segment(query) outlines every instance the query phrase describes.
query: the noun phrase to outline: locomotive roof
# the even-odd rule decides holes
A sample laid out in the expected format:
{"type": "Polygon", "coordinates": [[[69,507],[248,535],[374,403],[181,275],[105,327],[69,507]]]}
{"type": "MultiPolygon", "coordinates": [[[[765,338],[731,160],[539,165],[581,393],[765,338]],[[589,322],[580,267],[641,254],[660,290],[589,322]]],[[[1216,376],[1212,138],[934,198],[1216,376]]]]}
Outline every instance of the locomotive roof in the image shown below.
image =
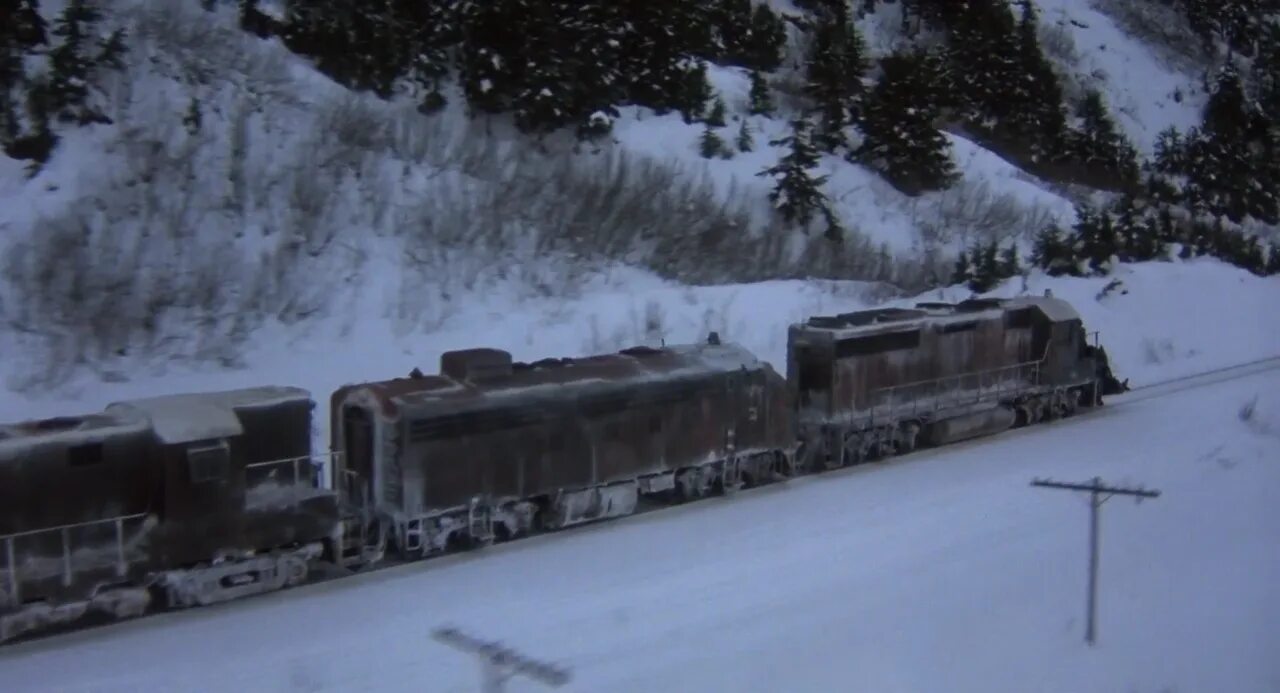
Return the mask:
{"type": "Polygon", "coordinates": [[[0,424],[0,456],[29,450],[34,447],[46,444],[73,445],[96,442],[120,435],[144,433],[148,430],[147,422],[136,415],[126,412],[107,412],[73,416],[67,416],[0,424]]]}
{"type": "Polygon", "coordinates": [[[438,404],[447,404],[452,411],[460,405],[497,398],[525,396],[532,394],[552,394],[567,388],[575,390],[611,384],[669,380],[760,368],[761,362],[745,348],[732,343],[665,346],[661,348],[635,347],[615,353],[576,358],[546,359],[529,363],[513,363],[510,372],[471,379],[456,379],[443,375],[428,375],[359,384],[347,388],[367,391],[383,403],[385,414],[400,408],[430,408],[438,404]]]}
{"type": "Polygon", "coordinates": [[[980,319],[995,319],[1008,311],[1028,307],[1038,308],[1051,322],[1063,322],[1080,319],[1079,315],[1068,302],[1052,297],[1028,297],[1003,299],[995,298],[966,300],[956,304],[937,302],[922,302],[911,308],[883,308],[811,318],[800,326],[804,330],[830,332],[837,339],[905,329],[915,329],[927,324],[958,322],[980,319]]]}
{"type": "Polygon", "coordinates": [[[244,432],[236,411],[244,409],[275,406],[291,402],[311,401],[310,393],[303,389],[285,386],[265,386],[206,393],[174,394],[114,403],[107,407],[107,413],[132,412],[149,422],[159,440],[166,445],[184,443],[239,435],[244,432]]]}

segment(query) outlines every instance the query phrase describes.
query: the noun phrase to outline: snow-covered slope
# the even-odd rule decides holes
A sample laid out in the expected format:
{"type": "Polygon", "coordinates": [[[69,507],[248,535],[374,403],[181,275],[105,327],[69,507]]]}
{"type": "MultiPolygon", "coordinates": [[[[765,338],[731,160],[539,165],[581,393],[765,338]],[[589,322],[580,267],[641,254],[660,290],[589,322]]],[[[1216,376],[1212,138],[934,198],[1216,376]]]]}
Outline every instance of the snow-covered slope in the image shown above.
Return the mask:
{"type": "MultiPolygon", "coordinates": [[[[0,649],[0,691],[27,692],[405,691],[477,691],[480,670],[474,660],[431,640],[431,630],[448,624],[571,668],[569,691],[797,691],[1115,693],[1181,691],[1273,691],[1279,686],[1280,554],[1273,536],[1280,517],[1273,491],[1280,482],[1280,376],[1274,372],[1163,397],[1114,404],[1097,415],[1036,427],[977,443],[806,479],[675,509],[205,610],[176,613],[0,649]],[[1082,481],[1098,474],[1111,483],[1157,488],[1163,495],[1139,506],[1117,497],[1103,507],[1098,644],[1083,644],[1088,506],[1079,495],[1029,487],[1032,477],[1082,481]]],[[[547,690],[517,678],[507,691],[547,690]]]]}
{"type": "MultiPolygon", "coordinates": [[[[127,68],[104,79],[101,103],[115,124],[67,130],[51,162],[31,180],[17,162],[0,157],[0,249],[5,259],[0,292],[0,339],[21,339],[21,377],[5,384],[31,391],[96,372],[132,371],[136,364],[236,362],[272,334],[257,331],[274,320],[323,326],[340,321],[364,331],[369,308],[394,315],[400,328],[430,335],[443,316],[480,313],[476,294],[512,292],[573,298],[582,286],[598,286],[621,264],[700,281],[725,281],[727,277],[837,276],[884,280],[926,276],[921,269],[976,238],[1024,237],[1052,220],[1070,224],[1073,206],[1063,194],[960,136],[949,135],[962,179],[951,189],[914,198],[903,196],[872,172],[831,155],[821,159],[828,193],[851,236],[841,255],[820,238],[779,228],[766,200],[770,182],[756,175],[782,153],[768,141],[786,133],[794,83],[778,92],[783,107],[775,119],[746,115],[747,77],[738,69],[713,67],[709,78],[730,107],[723,138],[732,140],[743,117],[755,130],[755,151],[709,161],[698,154],[700,126],[635,108],[625,109],[610,141],[574,150],[555,137],[542,144],[515,137],[498,122],[468,122],[458,93],[444,112],[426,118],[402,101],[386,102],[345,92],[275,40],[260,40],[236,28],[235,3],[221,3],[213,13],[181,0],[111,2],[107,24],[129,29],[127,68]],[[372,286],[382,294],[376,301],[355,300],[372,286]]],[[[1128,134],[1146,150],[1160,128],[1194,122],[1203,99],[1194,76],[1119,30],[1116,19],[1083,3],[1038,0],[1047,48],[1073,84],[1099,87],[1113,103],[1128,134]]],[[[860,23],[873,51],[883,54],[902,40],[898,5],[883,3],[860,23]]],[[[774,79],[794,82],[789,66],[774,79]]]]}

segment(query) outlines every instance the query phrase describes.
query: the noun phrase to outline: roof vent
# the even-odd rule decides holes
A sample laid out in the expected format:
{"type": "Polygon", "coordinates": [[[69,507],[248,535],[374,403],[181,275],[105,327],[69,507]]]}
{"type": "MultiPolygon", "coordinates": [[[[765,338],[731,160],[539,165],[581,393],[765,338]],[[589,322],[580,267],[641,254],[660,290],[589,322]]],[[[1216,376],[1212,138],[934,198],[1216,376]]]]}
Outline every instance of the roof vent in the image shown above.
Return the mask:
{"type": "Polygon", "coordinates": [[[471,381],[480,379],[510,375],[513,371],[512,355],[504,350],[485,348],[452,351],[442,354],[440,371],[444,375],[457,381],[471,381]]]}

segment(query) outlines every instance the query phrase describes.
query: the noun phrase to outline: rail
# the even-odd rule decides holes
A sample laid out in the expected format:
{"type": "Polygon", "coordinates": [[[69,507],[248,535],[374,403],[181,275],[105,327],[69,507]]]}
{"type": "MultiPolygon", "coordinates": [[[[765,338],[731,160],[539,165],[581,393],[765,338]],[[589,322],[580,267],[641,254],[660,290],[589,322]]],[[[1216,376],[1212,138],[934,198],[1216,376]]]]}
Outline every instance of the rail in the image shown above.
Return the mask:
{"type": "Polygon", "coordinates": [[[71,533],[76,530],[114,525],[114,560],[116,576],[122,578],[127,574],[128,564],[125,555],[124,523],[148,517],[148,513],[137,513],[98,520],[54,526],[0,536],[0,541],[4,546],[5,565],[4,580],[9,601],[16,604],[21,601],[21,572],[18,566],[16,545],[18,540],[53,535],[58,536],[62,578],[64,586],[70,586],[74,572],[71,533]]]}

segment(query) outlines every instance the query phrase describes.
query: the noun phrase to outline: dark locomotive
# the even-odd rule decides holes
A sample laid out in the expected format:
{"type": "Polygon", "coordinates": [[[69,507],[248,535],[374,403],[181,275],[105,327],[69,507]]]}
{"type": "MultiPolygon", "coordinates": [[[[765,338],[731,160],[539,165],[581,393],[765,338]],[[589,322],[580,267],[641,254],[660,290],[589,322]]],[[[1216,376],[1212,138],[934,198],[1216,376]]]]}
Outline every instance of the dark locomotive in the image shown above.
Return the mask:
{"type": "Polygon", "coordinates": [[[276,386],[114,403],[101,413],[0,426],[0,641],[95,613],[118,619],[154,609],[204,605],[299,584],[319,567],[357,568],[392,559],[407,560],[633,513],[644,504],[675,503],[786,478],[1070,415],[1123,388],[1110,373],[1103,350],[1089,344],[1080,316],[1064,301],[1046,297],[931,304],[812,318],[789,329],[786,378],[742,348],[712,336],[703,344],[628,349],[614,354],[517,364],[504,350],[476,349],[445,353],[438,373],[349,385],[334,392],[329,402],[330,452],[312,451],[313,400],[306,390],[276,386]]]}

